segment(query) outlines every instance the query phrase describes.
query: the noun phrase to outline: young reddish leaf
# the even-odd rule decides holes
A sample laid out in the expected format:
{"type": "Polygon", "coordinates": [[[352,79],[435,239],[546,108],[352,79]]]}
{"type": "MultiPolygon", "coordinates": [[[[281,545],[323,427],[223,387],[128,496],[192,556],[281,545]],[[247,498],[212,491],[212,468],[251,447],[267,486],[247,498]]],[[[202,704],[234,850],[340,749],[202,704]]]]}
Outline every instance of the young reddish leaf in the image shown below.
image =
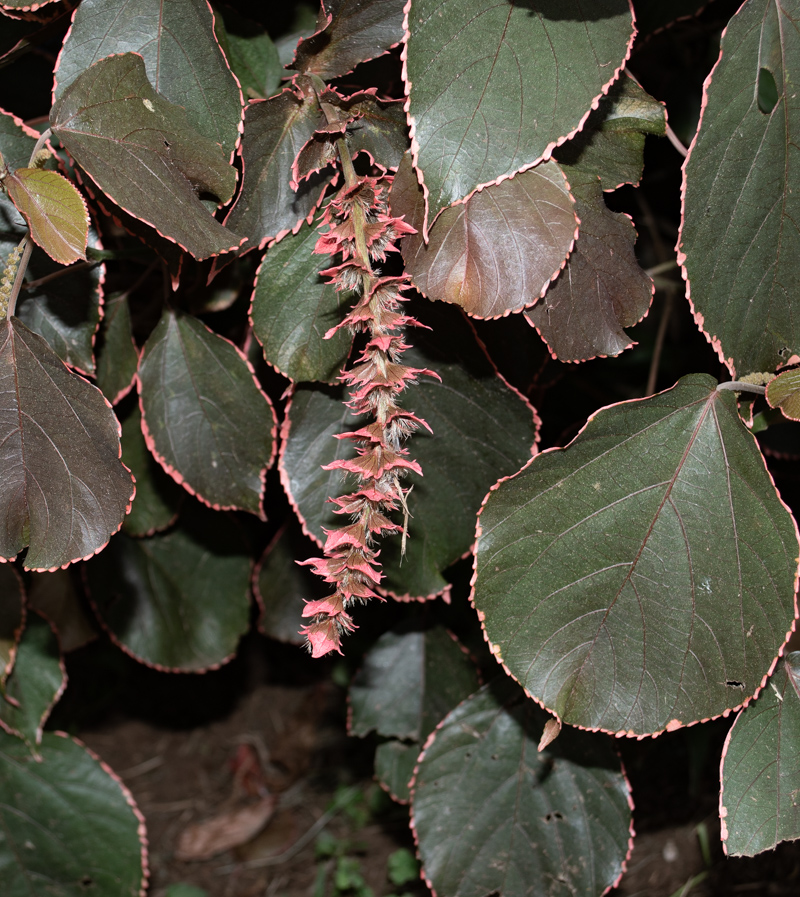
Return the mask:
{"type": "Polygon", "coordinates": [[[121,532],[85,569],[91,599],[103,624],[117,643],[141,662],[160,669],[199,673],[224,664],[234,656],[239,640],[249,626],[249,588],[252,565],[240,527],[220,515],[195,508],[175,530],[143,539],[133,539],[121,532]]]}
{"type": "Polygon", "coordinates": [[[542,295],[563,266],[576,238],[578,221],[564,175],[556,162],[546,163],[477,193],[467,203],[445,210],[430,231],[430,241],[426,246],[422,237],[424,206],[422,196],[410,163],[407,155],[400,166],[391,191],[392,215],[401,216],[419,232],[402,240],[401,249],[408,273],[417,289],[429,298],[459,304],[471,315],[481,318],[498,317],[534,304],[542,295]]]}
{"type": "Polygon", "coordinates": [[[0,593],[3,597],[0,601],[0,691],[13,667],[25,620],[24,591],[22,581],[13,566],[6,564],[0,564],[0,593]]]}
{"type": "Polygon", "coordinates": [[[798,5],[755,0],[744,4],[731,19],[722,39],[720,58],[705,83],[701,120],[684,166],[683,193],[683,218],[678,245],[678,260],[682,265],[695,320],[732,374],[772,370],[800,349],[797,260],[800,256],[800,194],[794,187],[800,177],[796,147],[800,138],[800,96],[795,87],[795,73],[800,67],[800,35],[795,25],[798,5]],[[778,93],[767,103],[758,86],[769,78],[778,93]]]}
{"type": "Polygon", "coordinates": [[[579,237],[563,271],[549,288],[544,299],[525,315],[547,343],[554,357],[562,361],[580,361],[599,356],[614,356],[634,345],[622,328],[635,325],[648,313],[654,290],[653,282],[639,266],[634,250],[636,232],[628,215],[609,211],[604,201],[599,180],[594,177],[571,184],[581,225],[579,237]]]}
{"type": "Polygon", "coordinates": [[[74,13],[71,27],[64,41],[55,72],[54,101],[59,99],[70,85],[87,69],[103,58],[125,53],[137,53],[143,58],[147,77],[153,88],[166,100],[184,108],[190,125],[197,133],[219,145],[230,160],[238,142],[242,124],[242,101],[241,92],[215,36],[212,9],[204,0],[90,0],[79,4],[74,13]]]}
{"type": "Polygon", "coordinates": [[[87,881],[97,893],[132,897],[144,893],[147,877],[145,823],[130,793],[110,769],[82,745],[62,733],[45,733],[36,758],[19,738],[0,732],[0,829],[4,834],[0,847],[0,866],[3,870],[3,897],[29,897],[42,882],[53,897],[70,897],[84,889],[87,881]]]}
{"type": "Polygon", "coordinates": [[[78,594],[75,585],[74,568],[65,570],[61,569],[49,572],[31,572],[28,576],[30,584],[28,598],[29,607],[37,611],[50,621],[55,629],[61,651],[66,654],[94,641],[99,636],[99,629],[93,616],[88,616],[82,594],[78,594]]]}
{"type": "Polygon", "coordinates": [[[216,143],[198,133],[191,125],[185,111],[157,94],[149,83],[141,55],[125,54],[102,59],[75,79],[51,109],[51,128],[72,156],[113,201],[201,260],[238,247],[243,240],[224,228],[203,206],[194,189],[210,193],[225,203],[233,196],[237,174],[227,161],[226,154],[216,143]]]}
{"type": "MultiPolygon", "coordinates": [[[[497,375],[461,315],[444,305],[424,318],[433,325],[434,335],[428,338],[418,331],[413,338],[422,351],[407,351],[410,365],[436,370],[442,381],[426,378],[405,392],[404,404],[431,427],[432,434],[422,427],[413,437],[414,455],[425,475],[409,474],[413,490],[408,496],[408,536],[405,561],[401,556],[401,537],[387,539],[382,543],[380,559],[385,577],[380,586],[397,596],[420,598],[438,594],[449,587],[441,572],[469,551],[474,538],[473,521],[485,491],[501,476],[510,474],[529,459],[536,439],[538,421],[532,408],[497,375]]],[[[341,526],[342,520],[327,500],[342,494],[341,470],[320,467],[355,456],[352,442],[333,435],[358,429],[360,422],[343,407],[341,391],[296,388],[286,417],[280,465],[283,483],[308,533],[322,544],[327,531],[341,526]]],[[[396,513],[394,523],[403,524],[402,512],[396,513]]]]}
{"type": "Polygon", "coordinates": [[[799,542],[793,519],[776,492],[755,441],[739,417],[734,396],[706,375],[692,375],[652,398],[612,406],[598,411],[568,448],[543,452],[518,474],[498,484],[486,498],[479,519],[473,599],[493,652],[529,694],[569,724],[627,735],[654,734],[727,713],[743,705],[762,688],[793,625],[799,542]]]}
{"type": "Polygon", "coordinates": [[[800,839],[800,803],[797,792],[800,763],[800,698],[796,689],[800,683],[800,652],[791,652],[778,666],[767,687],[755,701],[740,712],[726,739],[721,771],[720,814],[722,822],[722,839],[725,853],[735,856],[753,856],[763,851],[773,849],[782,841],[800,839]]]}
{"type": "Polygon", "coordinates": [[[112,404],[119,402],[129,391],[133,384],[138,365],[139,353],[133,340],[130,312],[126,295],[122,293],[106,298],[104,302],[104,314],[101,331],[103,343],[97,361],[96,375],[97,385],[112,404]]]}
{"type": "Polygon", "coordinates": [[[225,222],[226,226],[246,236],[250,240],[249,247],[263,248],[269,241],[278,240],[290,232],[296,232],[304,221],[310,221],[315,209],[319,204],[331,175],[319,175],[301,184],[297,192],[291,189],[292,166],[297,155],[325,118],[310,87],[302,79],[297,89],[286,88],[281,94],[264,101],[251,103],[246,109],[241,151],[243,164],[242,189],[225,222]]]}
{"type": "Polygon", "coordinates": [[[0,699],[0,727],[22,739],[33,752],[41,742],[44,723],[66,687],[67,679],[56,632],[50,623],[37,613],[29,613],[19,645],[13,670],[5,685],[3,695],[0,699]]]}
{"type": "Polygon", "coordinates": [[[578,0],[539,3],[535,9],[511,3],[486,4],[483,0],[411,0],[406,7],[405,80],[415,166],[424,185],[427,219],[423,218],[425,235],[442,209],[483,187],[547,159],[553,148],[575,133],[615,79],[628,56],[635,32],[629,0],[595,0],[590,19],[578,0]]]}
{"type": "Polygon", "coordinates": [[[767,401],[772,408],[780,407],[783,414],[788,418],[795,421],[800,420],[800,369],[792,369],[781,373],[767,384],[766,395],[767,401]]]}
{"type": "Polygon", "coordinates": [[[137,491],[131,510],[123,524],[123,531],[132,536],[147,536],[166,529],[175,522],[184,492],[164,471],[147,448],[142,428],[141,411],[136,406],[122,423],[121,438],[123,462],[129,467],[136,481],[137,491]]]}
{"type": "Polygon", "coordinates": [[[267,251],[258,270],[250,311],[254,334],[263,347],[265,359],[284,375],[295,381],[334,381],[350,352],[352,338],[346,328],[341,328],[329,339],[324,338],[328,332],[340,324],[352,300],[338,292],[320,276],[320,271],[330,267],[330,256],[313,254],[319,235],[316,226],[304,224],[296,234],[287,235],[281,242],[267,251]]]}
{"type": "Polygon", "coordinates": [[[444,719],[428,742],[416,770],[412,796],[412,822],[425,877],[435,894],[512,897],[530,893],[572,894],[599,897],[613,887],[623,875],[632,844],[632,804],[628,782],[611,744],[569,728],[541,753],[537,749],[548,715],[506,682],[494,681],[467,699],[444,719]],[[543,884],[532,892],[531,883],[543,884]]]}
{"type": "Polygon", "coordinates": [[[46,342],[14,318],[0,322],[0,391],[7,397],[0,415],[0,466],[4,472],[0,484],[0,557],[11,559],[29,545],[23,565],[28,569],[54,569],[98,552],[119,528],[133,498],[134,488],[130,473],[120,460],[119,426],[108,403],[94,386],[68,371],[46,342]]]}
{"type": "Polygon", "coordinates": [[[208,505],[218,508],[240,509],[259,515],[264,472],[272,463],[274,451],[275,417],[270,401],[260,389],[251,366],[239,349],[194,318],[167,309],[144,347],[138,373],[144,429],[149,448],[171,476],[208,505]]]}
{"type": "Polygon", "coordinates": [[[88,238],[89,217],[85,202],[73,184],[57,172],[35,168],[19,168],[5,176],[3,183],[10,197],[25,219],[30,229],[31,239],[46,251],[49,256],[61,265],[69,265],[79,259],[84,259],[88,238]]]}
{"type": "Polygon", "coordinates": [[[284,73],[276,46],[262,26],[258,23],[244,17],[230,7],[224,6],[215,10],[214,28],[217,39],[233,72],[236,76],[246,99],[260,99],[271,96],[280,91],[282,77],[284,73]]]}
{"type": "Polygon", "coordinates": [[[317,75],[326,81],[349,73],[358,64],[381,55],[403,40],[403,10],[404,0],[372,0],[368,4],[357,0],[323,0],[319,14],[316,33],[302,40],[299,44],[291,67],[304,73],[317,75]]]}

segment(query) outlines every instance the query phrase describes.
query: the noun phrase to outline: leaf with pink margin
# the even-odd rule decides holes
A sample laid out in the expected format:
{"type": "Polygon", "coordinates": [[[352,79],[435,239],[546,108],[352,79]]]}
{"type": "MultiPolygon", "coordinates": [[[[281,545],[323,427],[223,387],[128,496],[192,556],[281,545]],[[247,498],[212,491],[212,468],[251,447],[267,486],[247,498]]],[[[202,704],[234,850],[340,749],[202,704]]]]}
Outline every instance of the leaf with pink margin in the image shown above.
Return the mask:
{"type": "Polygon", "coordinates": [[[18,736],[33,750],[41,743],[44,723],[66,687],[67,678],[59,643],[54,627],[45,618],[34,612],[28,614],[24,631],[19,643],[14,668],[6,682],[0,700],[0,727],[10,734],[18,736]]]}
{"type": "Polygon", "coordinates": [[[87,748],[63,733],[45,732],[35,758],[25,744],[17,738],[0,731],[0,826],[5,836],[0,845],[0,865],[3,869],[3,897],[29,897],[33,893],[47,893],[53,897],[71,897],[85,890],[87,881],[98,894],[141,897],[147,884],[147,852],[144,820],[130,793],[114,773],[87,748]]]}
{"type": "Polygon", "coordinates": [[[237,248],[244,240],[224,228],[202,204],[195,190],[212,194],[224,203],[231,199],[236,185],[236,172],[219,146],[193,129],[183,108],[167,101],[150,86],[142,57],[129,53],[100,60],[74,80],[52,107],[50,115],[51,129],[74,159],[111,200],[201,260],[237,248]]]}
{"type": "Polygon", "coordinates": [[[766,399],[771,408],[779,407],[786,418],[796,421],[800,419],[800,369],[792,369],[781,373],[768,383],[766,390],[766,399]]]}
{"type": "Polygon", "coordinates": [[[794,623],[799,539],[793,518],[778,496],[754,438],[739,418],[735,397],[706,375],[690,375],[669,390],[647,399],[620,403],[597,411],[569,447],[543,452],[516,475],[497,484],[486,498],[479,517],[472,599],[494,654],[532,697],[568,724],[630,736],[655,734],[721,715],[744,705],[763,687],[794,623]]]}
{"type": "Polygon", "coordinates": [[[7,396],[0,414],[0,466],[4,472],[0,484],[0,558],[13,559],[26,545],[25,569],[44,570],[65,566],[100,551],[120,527],[135,492],[131,475],[120,459],[119,426],[111,408],[98,389],[68,370],[44,340],[14,318],[0,322],[0,392],[7,396]]]}
{"type": "Polygon", "coordinates": [[[138,366],[139,352],[134,342],[130,312],[126,293],[118,293],[105,298],[103,319],[101,327],[102,347],[97,359],[96,370],[96,383],[112,405],[118,403],[132,388],[138,366]]]}
{"type": "Polygon", "coordinates": [[[601,897],[623,876],[633,843],[632,803],[629,785],[617,755],[608,742],[568,728],[541,753],[537,749],[548,716],[509,681],[501,678],[489,683],[448,714],[429,739],[416,768],[411,800],[412,824],[425,879],[435,894],[511,897],[532,892],[530,883],[542,883],[540,893],[601,897]]]}
{"type": "Polygon", "coordinates": [[[137,660],[157,669],[198,673],[219,667],[233,658],[239,641],[249,627],[251,560],[242,530],[232,519],[197,506],[188,510],[174,530],[142,539],[120,534],[85,569],[88,592],[101,622],[118,645],[137,660]]]}
{"type": "Polygon", "coordinates": [[[728,733],[723,750],[720,799],[721,835],[725,853],[732,856],[752,856],[775,847],[782,841],[800,839],[800,801],[798,793],[800,770],[800,697],[797,690],[800,685],[800,652],[791,652],[780,663],[760,697],[740,712],[728,733]]]}
{"type": "Polygon", "coordinates": [[[304,221],[310,221],[323,196],[324,191],[331,178],[329,173],[321,173],[302,183],[296,193],[291,187],[292,167],[297,155],[323,121],[324,117],[311,87],[305,80],[299,79],[294,88],[287,88],[275,97],[249,104],[245,113],[244,131],[240,151],[243,165],[242,188],[225,222],[225,226],[249,238],[248,248],[262,248],[270,242],[279,240],[288,233],[295,233],[304,221]]]}
{"type": "Polygon", "coordinates": [[[565,177],[557,163],[549,162],[484,189],[470,198],[468,202],[445,210],[430,230],[430,241],[426,246],[422,237],[424,205],[408,154],[402,161],[392,186],[390,201],[393,216],[401,216],[419,232],[402,239],[401,250],[406,268],[416,288],[429,298],[457,304],[475,318],[499,317],[532,305],[541,297],[564,265],[578,233],[578,220],[565,177]]]}
{"type": "Polygon", "coordinates": [[[196,132],[219,145],[231,161],[241,133],[243,108],[241,91],[215,36],[213,12],[205,0],[86,0],[74,10],[71,26],[64,40],[55,71],[53,101],[57,101],[78,77],[100,59],[125,53],[136,53],[143,58],[147,77],[153,88],[166,100],[184,108],[189,122],[196,132]]]}
{"type": "Polygon", "coordinates": [[[800,8],[795,0],[779,4],[774,0],[751,0],[732,17],[722,37],[720,58],[705,82],[700,123],[684,165],[682,222],[677,249],[696,323],[733,375],[772,370],[800,351],[797,296],[800,292],[800,195],[794,187],[800,177],[796,147],[800,138],[800,99],[795,84],[800,61],[800,35],[795,24],[800,8]]]}
{"type": "Polygon", "coordinates": [[[381,55],[403,40],[403,10],[404,0],[375,0],[365,3],[360,0],[323,0],[318,18],[316,33],[302,40],[299,44],[291,67],[301,72],[316,75],[326,81],[348,74],[360,63],[381,55]]]}
{"type": "Polygon", "coordinates": [[[261,390],[251,366],[238,348],[193,317],[167,309],[142,350],[138,376],[144,430],[148,446],[165,470],[178,482],[208,505],[216,508],[245,510],[260,516],[264,473],[271,466],[275,451],[275,416],[270,400],[261,390]]]}
{"type": "Polygon", "coordinates": [[[39,2],[30,2],[30,0],[3,0],[1,6],[5,9],[23,12],[31,11],[35,11],[51,3],[57,2],[57,0],[39,0],[39,2]]]}
{"type": "Polygon", "coordinates": [[[595,0],[588,16],[579,0],[540,0],[534,5],[503,1],[488,5],[482,0],[410,0],[405,10],[406,45],[403,52],[408,112],[415,166],[425,191],[424,236],[442,209],[469,196],[474,191],[548,159],[553,148],[576,133],[619,74],[629,54],[635,33],[630,0],[595,0]]]}
{"type": "Polygon", "coordinates": [[[38,168],[18,168],[4,177],[3,184],[14,204],[24,217],[29,227],[31,239],[48,253],[52,259],[62,265],[67,265],[84,258],[88,239],[89,218],[85,201],[73,184],[57,172],[38,168]]]}
{"type": "Polygon", "coordinates": [[[25,622],[24,588],[21,578],[11,564],[0,564],[0,621],[0,693],[5,682],[12,669],[25,622]]]}

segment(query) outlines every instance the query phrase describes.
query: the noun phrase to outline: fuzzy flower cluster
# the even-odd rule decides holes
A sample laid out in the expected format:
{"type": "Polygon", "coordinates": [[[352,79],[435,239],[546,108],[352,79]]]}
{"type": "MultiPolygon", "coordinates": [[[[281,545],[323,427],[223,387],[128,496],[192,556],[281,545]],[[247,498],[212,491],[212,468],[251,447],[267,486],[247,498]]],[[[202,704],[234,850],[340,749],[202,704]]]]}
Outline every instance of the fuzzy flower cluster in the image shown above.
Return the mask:
{"type": "Polygon", "coordinates": [[[341,637],[356,629],[349,612],[353,605],[380,596],[374,591],[381,578],[376,542],[381,535],[401,532],[404,528],[390,519],[389,513],[405,508],[406,494],[400,481],[406,471],[422,472],[402,446],[407,437],[425,422],[399,406],[399,394],[421,374],[437,374],[402,364],[401,357],[408,345],[403,340],[404,327],[417,323],[403,313],[401,305],[408,281],[405,276],[378,276],[371,263],[383,260],[397,239],[415,230],[400,219],[390,217],[385,197],[386,179],[362,178],[346,188],[327,206],[315,252],[343,256],[340,264],[323,272],[339,291],[354,291],[358,298],[341,324],[325,335],[330,336],[341,327],[366,334],[366,344],[354,365],[339,376],[350,389],[349,409],[366,420],[358,429],[338,435],[356,445],[356,456],[348,460],[336,460],[324,469],[339,469],[352,476],[356,485],[352,492],[332,500],[338,513],[350,521],[337,529],[326,532],[325,557],[304,561],[332,587],[332,594],[321,600],[307,602],[303,615],[310,622],[301,630],[314,657],[341,650],[341,637]]]}

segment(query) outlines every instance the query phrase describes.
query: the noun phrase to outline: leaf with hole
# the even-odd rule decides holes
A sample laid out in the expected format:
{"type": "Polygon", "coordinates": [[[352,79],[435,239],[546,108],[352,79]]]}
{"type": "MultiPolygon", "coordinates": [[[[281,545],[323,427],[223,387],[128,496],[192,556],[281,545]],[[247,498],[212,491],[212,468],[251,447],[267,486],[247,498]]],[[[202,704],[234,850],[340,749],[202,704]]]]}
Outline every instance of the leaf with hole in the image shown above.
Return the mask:
{"type": "Polygon", "coordinates": [[[167,472],[178,482],[208,505],[219,508],[236,508],[260,515],[263,475],[272,462],[274,453],[275,419],[270,401],[260,388],[249,362],[237,347],[212,331],[195,318],[167,309],[143,349],[138,374],[144,430],[148,446],[167,472]]]}
{"type": "Polygon", "coordinates": [[[540,0],[536,4],[503,2],[487,4],[481,0],[410,0],[406,15],[405,79],[415,164],[425,189],[426,233],[442,209],[483,187],[547,159],[553,148],[580,129],[589,113],[616,78],[629,53],[635,32],[629,0],[595,0],[590,18],[578,0],[540,0]]]}
{"type": "Polygon", "coordinates": [[[690,375],[669,390],[645,400],[621,403],[598,411],[568,448],[542,452],[522,472],[498,484],[487,496],[479,520],[473,600],[493,652],[530,695],[567,723],[627,735],[653,734],[728,713],[759,693],[775,663],[794,620],[799,541],[794,521],[777,494],[754,439],[739,418],[735,397],[706,375],[690,375]]]}
{"type": "Polygon", "coordinates": [[[726,854],[736,856],[751,856],[775,848],[780,841],[800,839],[800,794],[798,790],[798,770],[800,766],[800,652],[790,652],[778,666],[767,687],[757,700],[740,712],[726,739],[721,770],[720,814],[722,819],[722,841],[726,854]]]}
{"type": "Polygon", "coordinates": [[[684,168],[683,216],[677,256],[682,265],[696,322],[733,374],[772,370],[800,349],[800,332],[797,327],[800,274],[796,261],[800,254],[800,195],[794,188],[800,174],[795,148],[800,138],[800,100],[794,85],[800,61],[800,36],[794,24],[800,8],[796,2],[778,3],[773,0],[752,0],[731,19],[723,37],[719,61],[705,82],[702,116],[684,168]]]}
{"type": "Polygon", "coordinates": [[[158,232],[200,260],[237,248],[243,240],[222,226],[201,203],[196,191],[212,194],[224,203],[232,197],[236,183],[236,170],[228,164],[226,153],[212,139],[203,136],[193,127],[184,109],[165,100],[149,83],[142,57],[131,53],[104,58],[78,76],[55,103],[50,114],[51,128],[63,145],[103,192],[130,214],[155,228],[158,232]]]}
{"type": "Polygon", "coordinates": [[[564,175],[556,162],[549,162],[480,191],[467,202],[444,211],[430,230],[430,241],[426,246],[422,237],[424,206],[422,194],[410,164],[410,157],[405,156],[391,190],[391,212],[404,219],[419,232],[402,239],[401,248],[406,268],[416,288],[429,298],[458,304],[471,315],[481,318],[499,317],[535,304],[564,265],[577,235],[578,220],[564,175]]]}
{"type": "Polygon", "coordinates": [[[494,681],[463,702],[439,724],[417,766],[412,795],[412,820],[425,878],[436,893],[469,897],[511,897],[528,893],[571,894],[599,897],[617,883],[625,868],[632,841],[631,792],[612,745],[569,728],[542,752],[536,750],[548,715],[507,682],[494,681]]]}
{"type": "Polygon", "coordinates": [[[119,528],[134,496],[134,488],[130,473],[120,460],[119,426],[110,407],[99,391],[79,376],[70,372],[44,340],[14,318],[0,322],[0,391],[7,397],[0,414],[0,466],[4,471],[0,486],[0,558],[13,559],[24,547],[29,547],[23,563],[27,569],[53,569],[97,553],[119,528]]]}

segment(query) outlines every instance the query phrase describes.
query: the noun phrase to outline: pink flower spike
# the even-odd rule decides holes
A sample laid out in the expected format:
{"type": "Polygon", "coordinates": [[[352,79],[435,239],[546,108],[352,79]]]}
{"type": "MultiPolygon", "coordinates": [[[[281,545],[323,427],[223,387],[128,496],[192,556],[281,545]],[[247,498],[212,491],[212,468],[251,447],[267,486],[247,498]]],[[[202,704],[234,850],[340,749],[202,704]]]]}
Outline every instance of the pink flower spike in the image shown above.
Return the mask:
{"type": "Polygon", "coordinates": [[[344,607],[341,596],[338,592],[326,598],[307,602],[302,612],[302,617],[311,617],[322,614],[333,617],[344,612],[344,607]]]}
{"type": "Polygon", "coordinates": [[[333,651],[342,654],[339,632],[333,619],[328,619],[302,627],[300,634],[306,637],[313,658],[320,658],[333,651]]]}

